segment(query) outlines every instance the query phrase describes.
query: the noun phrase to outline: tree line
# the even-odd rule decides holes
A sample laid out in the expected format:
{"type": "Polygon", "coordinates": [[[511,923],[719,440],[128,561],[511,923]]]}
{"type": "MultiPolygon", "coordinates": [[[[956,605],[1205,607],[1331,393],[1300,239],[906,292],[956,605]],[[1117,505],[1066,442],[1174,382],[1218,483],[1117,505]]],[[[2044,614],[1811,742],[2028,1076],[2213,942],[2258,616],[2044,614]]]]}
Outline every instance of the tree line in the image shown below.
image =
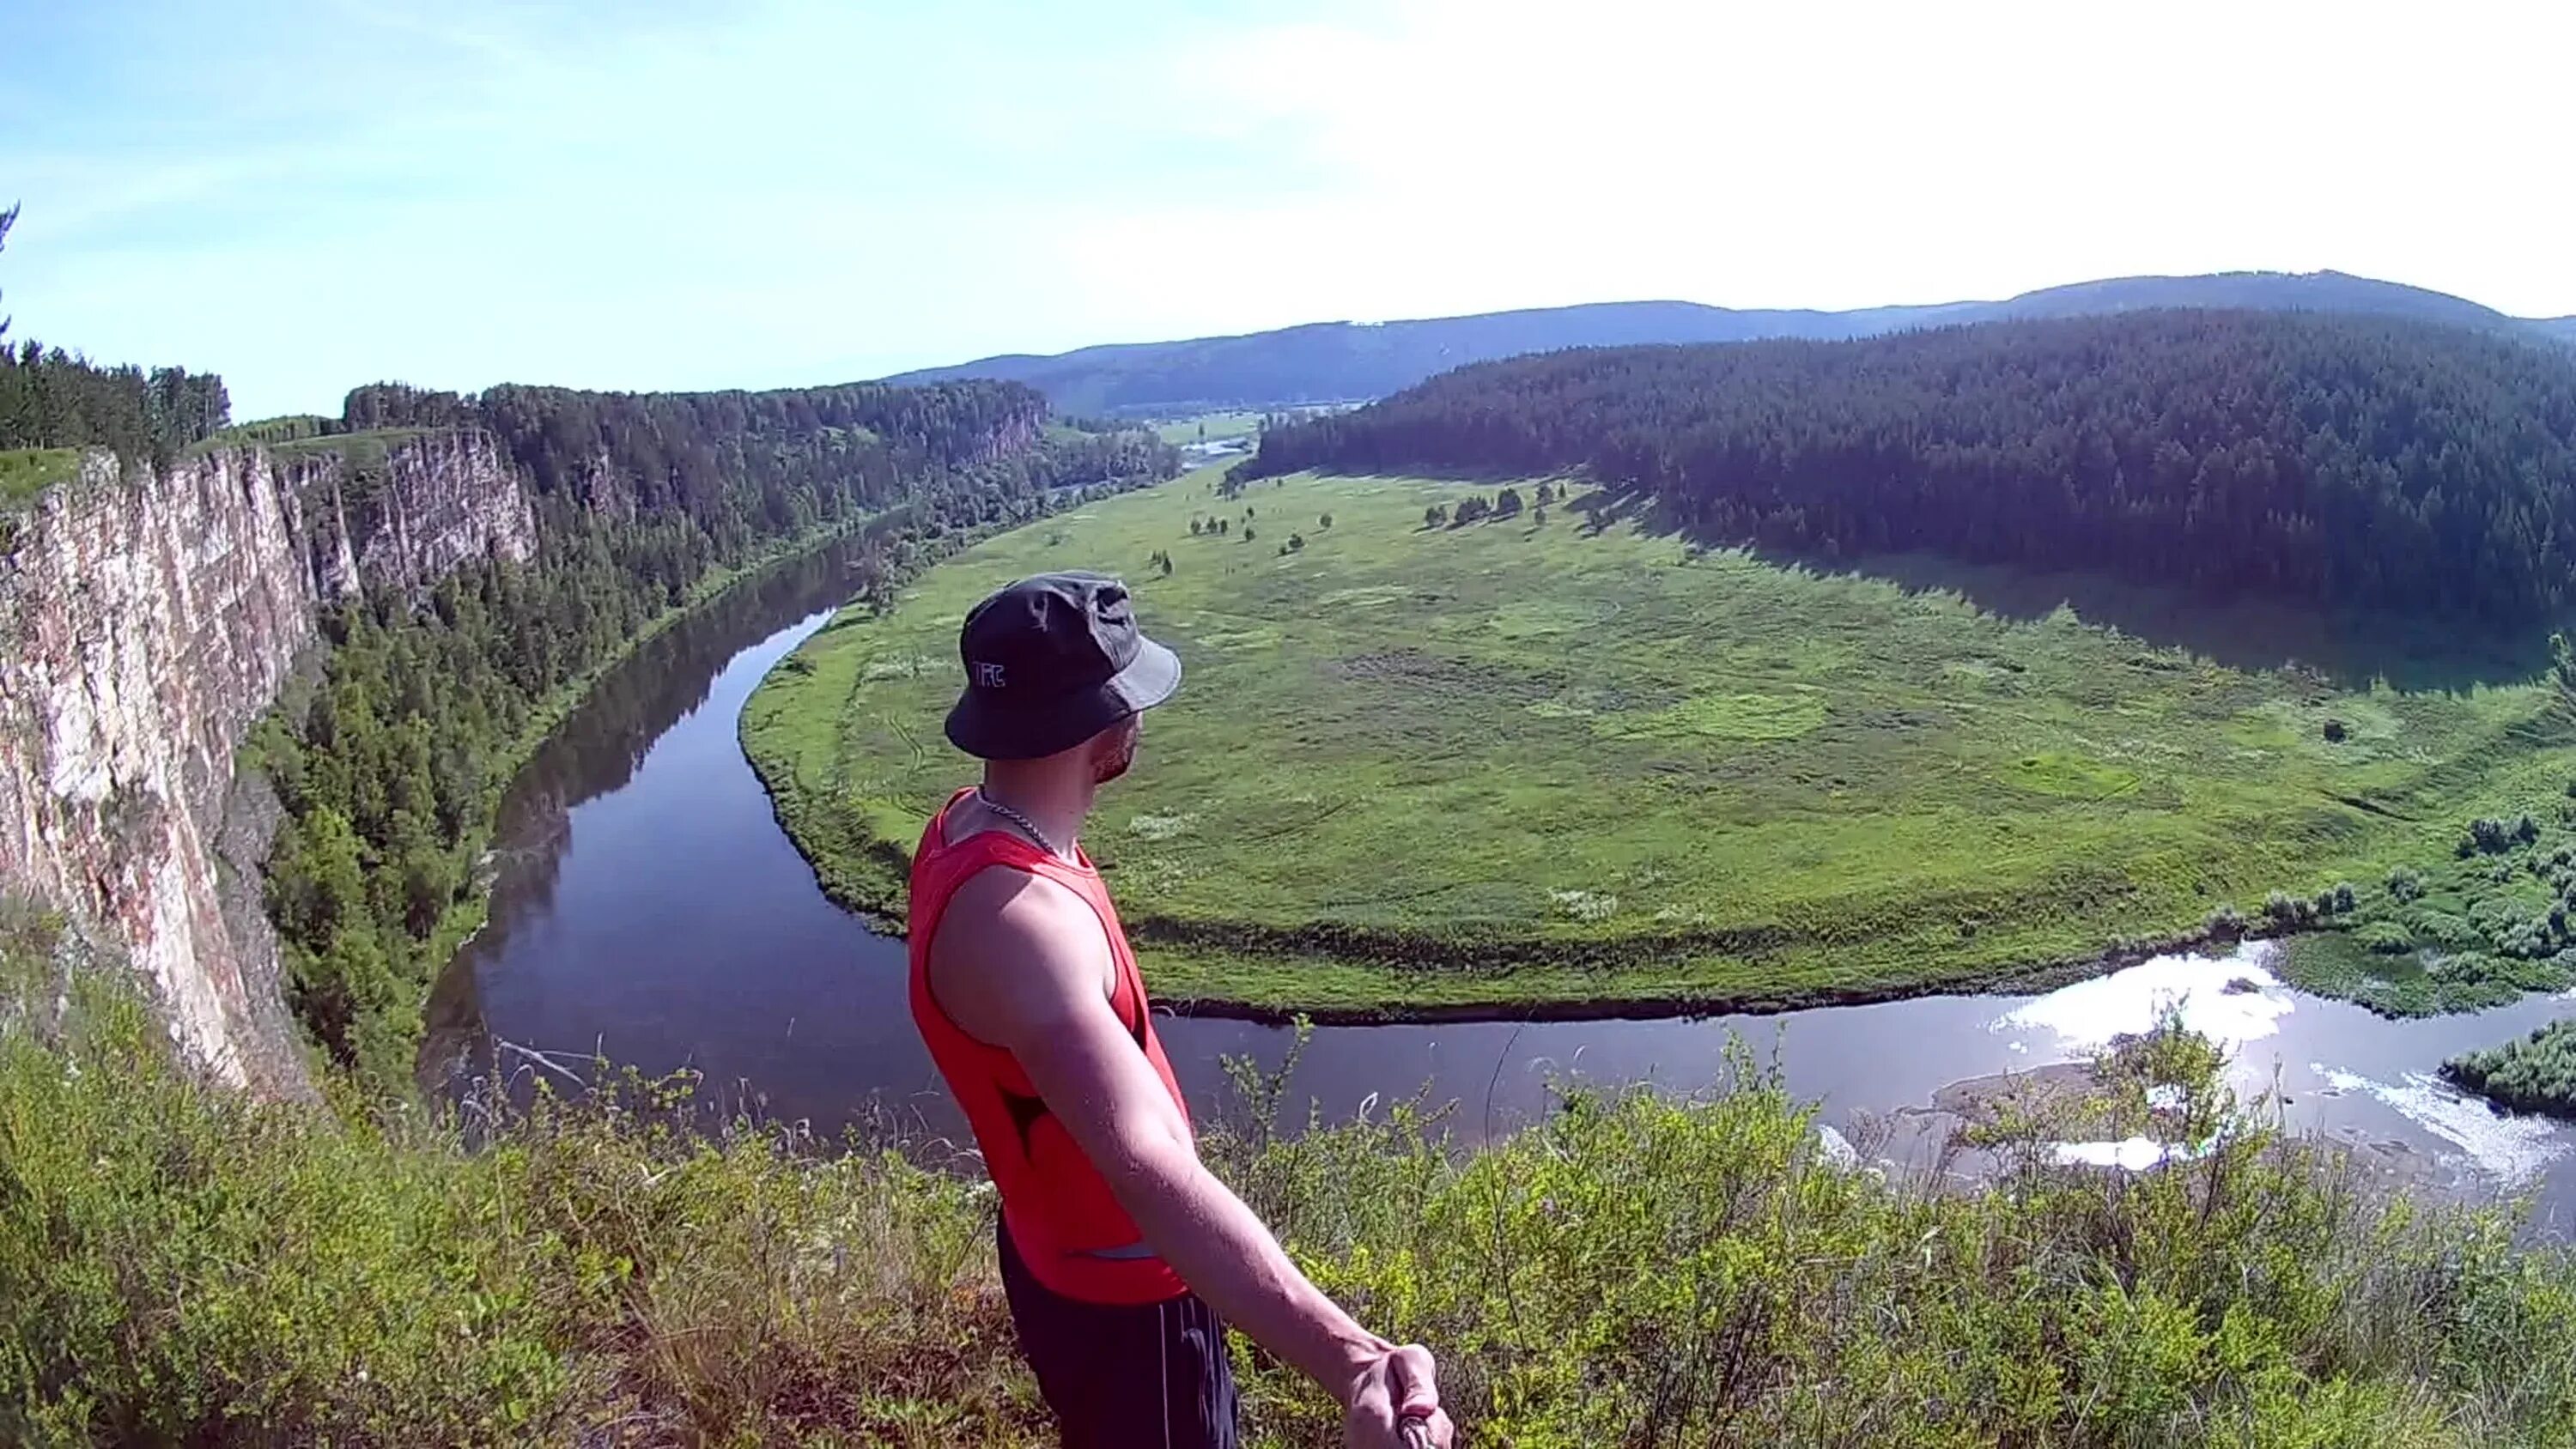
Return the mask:
{"type": "Polygon", "coordinates": [[[905,389],[865,385],[765,393],[611,394],[510,386],[469,398],[386,384],[353,390],[341,419],[289,420],[300,436],[348,434],[353,448],[390,428],[480,429],[491,434],[534,483],[540,548],[530,562],[469,565],[418,596],[380,589],[327,612],[328,663],[309,696],[264,725],[258,748],[289,814],[267,861],[268,908],[284,944],[291,1005],[334,1060],[381,1084],[407,1081],[427,985],[441,965],[509,770],[566,689],[616,656],[663,611],[688,600],[713,571],[749,564],[785,540],[870,519],[854,575],[858,595],[884,602],[899,579],[988,529],[1034,518],[1061,501],[1177,472],[1178,453],[1146,430],[1046,428],[1044,400],[1017,384],[974,382],[905,389]]]}
{"type": "MultiPolygon", "coordinates": [[[[229,399],[220,376],[173,367],[95,364],[80,354],[29,339],[7,342],[10,319],[0,316],[0,449],[107,447],[126,457],[164,465],[181,449],[208,437],[229,423],[229,399]]],[[[20,212],[14,205],[0,213],[0,250],[20,212]]]]}
{"type": "Polygon", "coordinates": [[[2281,596],[2322,606],[2384,608],[2520,624],[2563,609],[2576,582],[2576,365],[2559,353],[2469,331],[2398,319],[2224,311],[2160,311],[1943,329],[1861,340],[1575,350],[1464,367],[1363,409],[1267,429],[1246,478],[1320,467],[1355,472],[1415,469],[1534,474],[1579,470],[1653,505],[1664,520],[1702,536],[1838,557],[1922,549],[1980,562],[2091,569],[2144,580],[2281,596]]]}

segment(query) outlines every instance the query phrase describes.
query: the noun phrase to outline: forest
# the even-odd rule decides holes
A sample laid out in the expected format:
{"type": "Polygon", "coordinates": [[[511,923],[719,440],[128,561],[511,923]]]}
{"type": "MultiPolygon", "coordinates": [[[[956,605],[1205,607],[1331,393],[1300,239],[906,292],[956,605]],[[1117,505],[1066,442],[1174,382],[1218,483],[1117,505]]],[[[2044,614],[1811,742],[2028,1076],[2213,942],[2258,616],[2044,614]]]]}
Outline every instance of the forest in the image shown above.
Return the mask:
{"type": "Polygon", "coordinates": [[[1573,350],[1463,367],[1371,406],[1268,430],[1244,477],[1317,469],[1351,472],[1587,473],[1691,535],[1841,559],[1910,550],[2269,596],[2336,610],[2397,610],[2499,625],[2527,624],[2565,608],[2576,580],[2576,362],[2553,347],[2404,319],[2293,313],[2174,310],[1947,328],[1860,340],[1573,350]]]}
{"type": "Polygon", "coordinates": [[[290,815],[267,864],[269,910],[285,944],[291,1005],[334,1060],[381,1084],[406,1079],[426,986],[453,945],[458,910],[477,895],[473,866],[508,774],[568,690],[623,653],[655,621],[731,570],[757,563],[787,542],[870,521],[859,592],[874,592],[981,531],[1035,517],[1063,493],[1170,476],[1178,455],[1149,431],[1045,426],[1045,401],[1020,384],[971,382],[912,388],[865,385],[754,393],[616,394],[509,386],[469,398],[383,383],[353,390],[340,419],[295,419],[286,430],[325,440],[403,427],[488,430],[533,480],[539,514],[539,554],[529,565],[484,564],[448,577],[421,599],[386,590],[335,609],[323,621],[332,647],[321,683],[265,725],[257,748],[290,815]]]}
{"type": "MultiPolygon", "coordinates": [[[[530,562],[474,564],[419,595],[381,589],[325,611],[326,663],[259,726],[247,754],[270,778],[287,815],[267,858],[265,898],[281,937],[290,1005],[330,1059],[378,1085],[405,1083],[427,984],[474,914],[476,859],[509,772],[584,682],[681,605],[790,547],[865,524],[857,590],[869,597],[984,531],[1029,519],[1064,499],[1174,474],[1179,454],[1149,429],[1050,416],[1046,399],[1021,383],[974,380],[915,387],[864,384],[755,392],[634,394],[509,385],[471,396],[382,382],[353,389],[339,416],[304,415],[232,425],[221,379],[179,368],[100,367],[75,353],[7,340],[0,320],[0,449],[105,447],[157,467],[207,440],[334,455],[358,488],[380,483],[387,447],[425,429],[487,433],[525,474],[533,490],[540,545],[530,562]]],[[[18,213],[0,210],[0,243],[18,213]]]]}
{"type": "Polygon", "coordinates": [[[1768,338],[1847,339],[1937,326],[2184,307],[2387,315],[2441,322],[2558,346],[2576,342],[2576,319],[2517,319],[2463,298],[2412,286],[2327,271],[2315,273],[2250,272],[2110,278],[2036,290],[1999,301],[1959,301],[1835,311],[1730,308],[1683,301],[1608,302],[1416,320],[1311,323],[1244,335],[1094,346],[1050,356],[1004,355],[897,375],[885,381],[914,384],[975,376],[1010,379],[1036,385],[1059,409],[1169,417],[1207,411],[1379,398],[1464,364],[1575,347],[1726,343],[1768,338]]]}
{"type": "Polygon", "coordinates": [[[920,388],[867,384],[758,392],[631,394],[520,386],[499,386],[472,398],[387,384],[357,388],[348,396],[342,422],[352,432],[402,427],[475,427],[491,433],[529,474],[542,496],[569,493],[588,507],[687,518],[722,557],[764,537],[797,532],[903,501],[929,476],[942,477],[943,512],[956,521],[995,521],[1018,490],[1150,470],[1162,456],[1150,433],[1098,432],[1037,450],[1048,409],[1043,397],[1021,384],[972,380],[920,388]]]}

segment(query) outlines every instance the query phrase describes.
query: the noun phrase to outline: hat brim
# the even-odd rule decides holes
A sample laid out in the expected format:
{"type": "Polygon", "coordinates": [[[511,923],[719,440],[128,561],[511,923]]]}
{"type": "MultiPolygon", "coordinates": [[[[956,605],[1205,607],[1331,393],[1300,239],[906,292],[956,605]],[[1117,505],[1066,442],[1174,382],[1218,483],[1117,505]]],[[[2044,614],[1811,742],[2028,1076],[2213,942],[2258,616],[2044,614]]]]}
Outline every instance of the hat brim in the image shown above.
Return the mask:
{"type": "Polygon", "coordinates": [[[1075,692],[1044,707],[1000,708],[992,695],[967,688],[946,718],[945,733],[952,744],[967,754],[987,760],[1039,759],[1073,748],[1129,716],[1161,704],[1177,690],[1181,676],[1180,660],[1169,648],[1140,637],[1137,655],[1126,668],[1097,685],[1075,692]]]}

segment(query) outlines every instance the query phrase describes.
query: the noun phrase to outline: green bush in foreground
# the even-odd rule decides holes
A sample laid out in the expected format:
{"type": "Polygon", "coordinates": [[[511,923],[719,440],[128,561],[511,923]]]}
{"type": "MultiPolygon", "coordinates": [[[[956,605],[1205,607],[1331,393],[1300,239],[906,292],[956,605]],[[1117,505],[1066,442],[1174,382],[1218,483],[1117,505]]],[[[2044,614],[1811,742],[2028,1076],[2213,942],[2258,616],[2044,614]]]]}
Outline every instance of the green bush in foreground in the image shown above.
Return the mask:
{"type": "Polygon", "coordinates": [[[2537,1029],[2524,1038],[2485,1050],[2467,1053],[2446,1062],[2441,1070],[2446,1077],[2513,1109],[2576,1117],[2576,1019],[2561,1019],[2537,1029]]]}
{"type": "MultiPolygon", "coordinates": [[[[1806,1111],[1762,1082],[1701,1103],[1576,1096],[1548,1123],[1468,1153],[1417,1109],[1292,1137],[1221,1131],[1208,1150],[1324,1283],[1380,1328],[1440,1346],[1447,1394],[1478,1445],[2561,1445],[2576,1437],[2576,1266],[2562,1250],[2517,1251],[2505,1216],[2377,1198],[2328,1158],[2254,1130],[2221,1130],[2198,1158],[2138,1178],[2050,1168],[2041,1152],[2006,1150],[1997,1186],[1942,1192],[1826,1162],[1806,1111]]],[[[260,1442],[1019,1445],[1046,1441],[993,1281],[989,1194],[886,1153],[819,1154],[792,1132],[742,1125],[702,1138],[616,1100],[537,1108],[466,1152],[450,1130],[251,1103],[175,1072],[135,998],[95,973],[38,981],[49,962],[18,952],[7,1002],[69,1003],[57,1022],[10,1007],[0,1026],[0,1443],[39,1445],[260,1442]]],[[[1328,1445],[1336,1428],[1312,1391],[1244,1348],[1254,1444],[1328,1445]]],[[[2152,1071],[2123,1065],[2105,1090],[2135,1091],[2152,1071]]]]}

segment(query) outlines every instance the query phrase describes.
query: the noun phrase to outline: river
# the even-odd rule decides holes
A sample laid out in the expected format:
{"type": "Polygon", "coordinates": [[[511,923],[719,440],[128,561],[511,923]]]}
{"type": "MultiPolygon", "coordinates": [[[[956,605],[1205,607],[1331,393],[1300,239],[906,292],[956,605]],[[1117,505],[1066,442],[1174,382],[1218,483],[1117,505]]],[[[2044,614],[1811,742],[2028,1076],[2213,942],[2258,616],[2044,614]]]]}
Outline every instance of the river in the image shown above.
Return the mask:
{"type": "MultiPolygon", "coordinates": [[[[453,960],[433,994],[422,1076],[437,1085],[492,1059],[519,1072],[581,1072],[594,1056],[656,1075],[686,1066],[703,1073],[703,1091],[829,1132],[867,1116],[946,1134],[958,1125],[908,1019],[902,942],[877,935],[824,897],[743,757],[735,729],[743,702],[768,669],[827,619],[849,588],[844,552],[832,547],[742,584],[651,641],[605,679],[514,781],[497,824],[490,923],[453,960]]],[[[1819,1105],[1821,1121],[1865,1153],[1903,1164],[1929,1151],[1932,1095],[1949,1083],[2074,1059],[2118,1030],[2142,1029],[2165,1003],[2235,1048],[2234,1083],[2246,1096],[2277,1087],[2290,1125],[2350,1142],[2410,1175],[2462,1188],[2532,1192],[2542,1232],[2576,1225],[2576,1129],[2495,1112],[2433,1079],[2440,1060],[2576,1011],[2576,1002],[2544,996],[2474,1015],[2395,1022],[2279,985],[2258,945],[2229,960],[2166,958],[2043,996],[1948,996],[1761,1016],[1316,1028],[1287,1083],[1290,1114],[1302,1121],[1309,1102],[1329,1120],[1419,1092],[1472,1136],[1533,1119],[1563,1079],[1697,1092],[1727,1081],[1731,1040],[1819,1105]]],[[[1288,1029],[1221,1018],[1173,1016],[1159,1027],[1196,1112],[1234,1102],[1224,1061],[1235,1056],[1275,1070],[1292,1048],[1288,1029]]]]}

